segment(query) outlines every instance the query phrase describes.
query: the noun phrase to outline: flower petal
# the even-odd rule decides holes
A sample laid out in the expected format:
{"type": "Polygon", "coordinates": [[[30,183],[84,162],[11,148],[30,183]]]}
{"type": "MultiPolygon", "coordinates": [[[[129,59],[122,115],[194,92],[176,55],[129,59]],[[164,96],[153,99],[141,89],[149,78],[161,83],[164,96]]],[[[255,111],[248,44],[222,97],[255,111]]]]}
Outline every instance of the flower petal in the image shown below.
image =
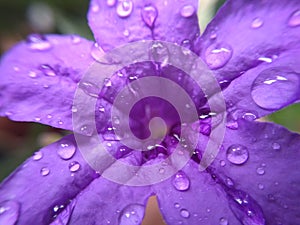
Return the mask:
{"type": "MultiPolygon", "coordinates": [[[[69,135],[59,141],[48,146],[42,149],[26,161],[0,185],[0,206],[7,204],[18,206],[11,214],[15,216],[19,224],[49,224],[62,210],[65,207],[73,204],[72,199],[77,195],[98,176],[95,172],[85,161],[77,148],[73,135],[69,135]]],[[[1,214],[0,221],[3,218],[1,214]]]]}
{"type": "Polygon", "coordinates": [[[69,220],[69,224],[125,224],[140,224],[144,216],[146,203],[148,198],[151,194],[150,187],[135,187],[119,184],[109,181],[104,178],[100,177],[90,184],[76,199],[76,205],[69,220]]]}
{"type": "Polygon", "coordinates": [[[10,119],[18,121],[35,121],[55,127],[72,130],[72,122],[71,118],[72,112],[72,104],[75,91],[83,73],[93,61],[90,55],[90,50],[93,43],[77,36],[69,36],[49,35],[45,36],[37,35],[31,35],[26,42],[21,42],[10,51],[2,58],[0,66],[0,115],[9,117],[10,119]]]}
{"type": "Polygon", "coordinates": [[[88,16],[89,24],[94,34],[96,40],[105,51],[111,50],[113,48],[126,43],[144,39],[149,40],[153,39],[158,40],[168,41],[183,45],[188,48],[191,48],[191,42],[199,33],[197,14],[197,7],[198,1],[194,0],[181,1],[177,0],[173,2],[160,0],[155,2],[147,0],[142,1],[134,0],[109,0],[105,1],[97,0],[92,0],[90,6],[88,16]]]}
{"type": "MultiPolygon", "coordinates": [[[[262,209],[267,224],[298,224],[300,221],[300,207],[299,203],[300,199],[300,175],[298,170],[300,157],[299,145],[300,141],[300,136],[274,124],[267,123],[249,122],[244,120],[240,120],[238,130],[232,130],[228,129],[224,141],[224,149],[221,150],[213,165],[215,174],[227,187],[227,193],[232,196],[241,208],[245,209],[246,205],[243,201],[243,196],[249,195],[262,209]],[[233,189],[242,190],[241,194],[236,194],[239,192],[233,189]]],[[[244,216],[248,215],[244,212],[244,216]]]]}
{"type": "Polygon", "coordinates": [[[165,220],[169,224],[239,224],[238,221],[230,210],[227,198],[226,193],[220,185],[215,182],[210,174],[206,172],[200,172],[196,163],[191,160],[183,170],[178,172],[175,176],[161,183],[154,185],[153,188],[158,198],[160,208],[165,220]]]}
{"type": "Polygon", "coordinates": [[[300,27],[299,16],[300,2],[295,0],[293,1],[281,0],[267,1],[256,0],[250,1],[244,0],[240,1],[228,0],[220,10],[212,21],[208,26],[203,35],[197,42],[197,51],[206,62],[211,69],[215,70],[218,81],[230,81],[239,76],[244,72],[263,63],[269,62],[287,50],[292,49],[299,48],[300,27]]]}
{"type": "Polygon", "coordinates": [[[230,85],[223,91],[224,97],[226,100],[231,122],[239,118],[244,117],[245,119],[252,120],[267,115],[291,104],[299,100],[300,92],[300,68],[298,60],[300,56],[300,50],[295,50],[283,52],[274,62],[261,64],[258,66],[246,72],[238,78],[232,81],[230,85]]]}

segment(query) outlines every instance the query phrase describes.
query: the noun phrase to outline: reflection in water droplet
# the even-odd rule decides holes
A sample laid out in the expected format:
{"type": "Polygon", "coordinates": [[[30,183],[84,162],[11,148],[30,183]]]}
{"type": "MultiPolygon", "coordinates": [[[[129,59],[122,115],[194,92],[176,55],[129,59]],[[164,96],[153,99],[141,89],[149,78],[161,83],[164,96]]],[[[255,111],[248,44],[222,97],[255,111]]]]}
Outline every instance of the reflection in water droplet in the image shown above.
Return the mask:
{"type": "Polygon", "coordinates": [[[32,34],[27,37],[27,42],[29,49],[33,50],[42,51],[48,50],[52,48],[52,44],[47,40],[45,36],[38,34],[32,34]]]}
{"type": "Polygon", "coordinates": [[[190,215],[189,211],[185,209],[181,209],[180,211],[180,215],[184,218],[188,218],[190,215]]]}
{"type": "Polygon", "coordinates": [[[173,184],[176,189],[180,191],[185,191],[189,189],[190,185],[190,181],[186,174],[182,171],[179,171],[175,176],[175,178],[173,180],[173,184]]]}
{"type": "Polygon", "coordinates": [[[78,162],[74,161],[69,164],[69,168],[70,172],[77,172],[80,168],[81,166],[78,162]]]}
{"type": "Polygon", "coordinates": [[[75,145],[70,141],[65,140],[67,141],[65,141],[61,143],[60,142],[57,150],[57,152],[60,157],[61,158],[65,160],[71,159],[74,156],[76,149],[75,145]]]}
{"type": "Polygon", "coordinates": [[[227,157],[228,161],[234,164],[239,165],[244,164],[248,159],[249,155],[247,147],[246,147],[242,145],[237,144],[230,146],[227,150],[227,157]]]}
{"type": "Polygon", "coordinates": [[[252,98],[257,105],[263,108],[271,110],[279,109],[293,102],[298,99],[299,93],[299,87],[300,79],[299,75],[285,68],[277,67],[274,68],[266,69],[259,74],[253,83],[251,90],[251,94],[252,98]]]}
{"type": "Polygon", "coordinates": [[[252,21],[251,26],[252,28],[257,29],[255,28],[260,28],[263,24],[263,20],[260,18],[256,18],[252,21]]]}
{"type": "Polygon", "coordinates": [[[180,204],[179,203],[175,203],[174,206],[175,208],[179,208],[180,206],[180,204]]]}
{"type": "Polygon", "coordinates": [[[191,17],[195,12],[195,8],[191,5],[187,5],[183,7],[182,6],[181,12],[180,12],[182,16],[188,18],[186,17],[191,17]]]}
{"type": "Polygon", "coordinates": [[[32,78],[36,78],[37,77],[37,73],[33,71],[29,71],[28,76],[32,78]]]}
{"type": "Polygon", "coordinates": [[[294,12],[290,17],[288,23],[289,26],[294,27],[299,26],[300,24],[300,10],[298,10],[294,12]]]}
{"type": "Polygon", "coordinates": [[[45,167],[43,167],[40,172],[42,176],[47,176],[50,172],[49,168],[45,167]]]}
{"type": "Polygon", "coordinates": [[[264,188],[264,185],[262,184],[258,184],[258,188],[261,190],[265,189],[264,188]]]}
{"type": "Polygon", "coordinates": [[[210,69],[218,69],[226,65],[232,56],[233,51],[231,47],[229,45],[222,43],[220,44],[213,44],[208,47],[205,53],[205,60],[210,69]]]}
{"type": "Polygon", "coordinates": [[[145,211],[145,207],[143,205],[137,204],[133,204],[129,205],[122,211],[120,216],[119,219],[119,225],[137,225],[141,224],[142,221],[144,216],[145,211]]]}
{"type": "Polygon", "coordinates": [[[94,1],[93,2],[93,3],[91,7],[91,11],[94,13],[95,13],[99,12],[99,8],[100,10],[98,3],[94,1]]]}
{"type": "Polygon", "coordinates": [[[71,40],[73,44],[79,44],[81,42],[81,38],[77,35],[71,35],[71,40]]]}
{"type": "Polygon", "coordinates": [[[5,201],[0,203],[0,224],[3,225],[14,225],[17,223],[19,216],[20,206],[18,202],[14,201],[5,201]]]}
{"type": "Polygon", "coordinates": [[[123,17],[127,17],[132,13],[133,9],[133,4],[132,0],[118,0],[118,5],[117,3],[116,11],[118,15],[118,16],[123,17]]]}
{"type": "Polygon", "coordinates": [[[148,27],[153,28],[155,21],[158,15],[158,13],[156,7],[152,5],[148,5],[143,8],[141,13],[142,17],[143,20],[148,27]]]}

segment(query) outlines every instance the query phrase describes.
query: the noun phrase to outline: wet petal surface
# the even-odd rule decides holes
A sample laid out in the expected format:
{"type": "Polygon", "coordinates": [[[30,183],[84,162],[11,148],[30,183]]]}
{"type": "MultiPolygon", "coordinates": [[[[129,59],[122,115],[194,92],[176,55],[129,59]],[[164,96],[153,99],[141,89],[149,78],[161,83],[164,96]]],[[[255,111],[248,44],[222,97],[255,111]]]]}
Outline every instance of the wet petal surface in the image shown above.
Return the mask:
{"type": "Polygon", "coordinates": [[[72,106],[73,98],[77,85],[86,69],[94,61],[89,53],[93,43],[77,36],[69,36],[49,35],[45,36],[39,35],[30,35],[26,41],[20,43],[7,53],[1,60],[0,69],[1,67],[0,94],[0,115],[7,116],[12,120],[37,122],[65,129],[72,130],[72,106]]]}

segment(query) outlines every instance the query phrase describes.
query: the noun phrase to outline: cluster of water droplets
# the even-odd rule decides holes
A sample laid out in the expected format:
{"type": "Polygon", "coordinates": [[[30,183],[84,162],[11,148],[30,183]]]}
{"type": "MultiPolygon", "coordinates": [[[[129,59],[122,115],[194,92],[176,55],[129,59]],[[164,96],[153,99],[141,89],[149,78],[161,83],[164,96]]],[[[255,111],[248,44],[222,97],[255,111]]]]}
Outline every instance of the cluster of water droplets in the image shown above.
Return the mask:
{"type": "MultiPolygon", "coordinates": [[[[57,143],[58,147],[57,150],[57,154],[62,160],[66,160],[67,161],[72,159],[76,152],[76,147],[71,141],[65,140],[65,141],[57,143]]],[[[81,166],[79,162],[75,161],[71,161],[69,164],[68,168],[69,170],[72,174],[80,170],[81,166]]],[[[44,155],[45,154],[41,151],[40,151],[33,153],[32,159],[35,161],[39,161],[43,159],[44,155]]],[[[51,172],[50,168],[46,167],[42,167],[40,170],[40,174],[44,177],[49,175],[51,172]]]]}

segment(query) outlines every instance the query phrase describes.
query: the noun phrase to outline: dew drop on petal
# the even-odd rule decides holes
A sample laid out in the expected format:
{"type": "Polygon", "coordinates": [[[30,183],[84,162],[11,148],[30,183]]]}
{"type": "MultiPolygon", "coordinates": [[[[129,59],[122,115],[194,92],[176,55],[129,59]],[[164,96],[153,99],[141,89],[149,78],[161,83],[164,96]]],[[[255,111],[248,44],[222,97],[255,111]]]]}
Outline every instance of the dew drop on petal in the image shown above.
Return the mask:
{"type": "Polygon", "coordinates": [[[119,225],[137,225],[141,224],[142,221],[144,216],[145,211],[145,207],[143,205],[137,204],[133,204],[129,205],[125,208],[122,211],[119,218],[119,225]]]}
{"type": "Polygon", "coordinates": [[[116,1],[117,0],[107,0],[106,2],[107,6],[111,7],[115,5],[116,1]]]}
{"type": "Polygon", "coordinates": [[[247,147],[246,147],[242,145],[236,144],[234,145],[233,145],[228,148],[226,153],[228,161],[234,164],[239,165],[244,164],[248,159],[249,155],[247,147]]]}
{"type": "Polygon", "coordinates": [[[50,173],[50,169],[46,167],[43,167],[40,171],[40,172],[42,176],[46,176],[50,173]]]}
{"type": "Polygon", "coordinates": [[[128,37],[130,34],[129,30],[127,29],[123,31],[123,35],[126,37],[128,37]]]}
{"type": "Polygon", "coordinates": [[[295,27],[300,25],[300,10],[298,10],[294,12],[290,17],[288,21],[288,25],[292,27],[295,27]]]}
{"type": "Polygon", "coordinates": [[[220,160],[220,164],[223,168],[226,164],[227,163],[223,160],[220,160]]]}
{"type": "Polygon", "coordinates": [[[56,72],[55,71],[50,65],[46,64],[42,64],[39,68],[41,72],[42,71],[44,75],[52,77],[50,76],[56,76],[56,72]]]}
{"type": "Polygon", "coordinates": [[[100,61],[103,57],[104,56],[104,52],[102,48],[96,43],[92,45],[91,51],[90,55],[91,53],[92,58],[96,60],[96,61],[100,61]]]}
{"type": "Polygon", "coordinates": [[[58,153],[59,157],[65,160],[71,159],[74,156],[76,149],[75,145],[70,141],[65,141],[63,142],[58,144],[57,155],[58,153]]]}
{"type": "Polygon", "coordinates": [[[76,161],[74,161],[69,164],[69,168],[70,172],[76,172],[80,169],[81,165],[76,161]]]}
{"type": "Polygon", "coordinates": [[[248,121],[253,121],[257,119],[257,115],[255,113],[249,112],[247,112],[243,114],[242,118],[248,121]]]}
{"type": "Polygon", "coordinates": [[[258,188],[261,190],[265,189],[264,188],[264,185],[262,184],[258,184],[258,188]]]}
{"type": "Polygon", "coordinates": [[[119,16],[123,18],[127,17],[132,13],[133,9],[133,4],[132,0],[118,0],[117,7],[116,6],[116,11],[118,15],[119,16]]]}
{"type": "Polygon", "coordinates": [[[280,144],[275,142],[272,144],[272,148],[275,150],[280,150],[281,148],[280,144]]]}
{"type": "Polygon", "coordinates": [[[181,191],[185,191],[189,189],[190,185],[190,181],[188,177],[183,171],[179,171],[175,176],[173,180],[173,185],[177,190],[181,191]]]}
{"type": "Polygon", "coordinates": [[[95,0],[91,6],[91,10],[94,14],[95,13],[99,12],[100,8],[98,4],[97,2],[96,4],[95,0]]]}
{"type": "Polygon", "coordinates": [[[179,203],[175,203],[174,206],[175,208],[179,208],[180,206],[180,204],[179,203]]]}
{"type": "Polygon", "coordinates": [[[38,34],[32,34],[27,37],[27,42],[29,49],[33,50],[42,51],[48,50],[52,48],[52,44],[47,40],[45,36],[38,34]]]}
{"type": "Polygon", "coordinates": [[[34,161],[37,161],[43,158],[43,153],[40,151],[34,153],[32,158],[33,158],[34,161]]]}
{"type": "Polygon", "coordinates": [[[205,60],[210,69],[218,69],[226,65],[231,58],[232,56],[233,51],[231,47],[227,44],[212,44],[206,49],[205,54],[205,60]]]}
{"type": "Polygon", "coordinates": [[[32,78],[36,78],[37,77],[37,73],[33,71],[29,71],[28,76],[32,78]]]}
{"type": "Polygon", "coordinates": [[[263,24],[263,20],[260,18],[256,18],[252,21],[251,26],[251,27],[255,29],[260,28],[263,24]]]}
{"type": "Polygon", "coordinates": [[[0,224],[7,225],[14,225],[17,223],[19,215],[20,207],[19,203],[15,201],[5,201],[0,203],[0,224]]]}
{"type": "Polygon", "coordinates": [[[228,220],[226,218],[222,217],[221,219],[220,217],[219,224],[220,225],[228,225],[228,220]]]}
{"type": "Polygon", "coordinates": [[[295,73],[283,68],[278,67],[276,68],[272,68],[264,70],[260,73],[252,84],[251,93],[252,98],[256,104],[262,108],[272,110],[279,109],[293,102],[298,99],[299,93],[299,87],[300,79],[299,75],[295,73]]]}
{"type": "Polygon", "coordinates": [[[184,218],[188,218],[190,215],[189,211],[185,209],[181,209],[180,211],[180,215],[184,218]]]}
{"type": "Polygon", "coordinates": [[[148,5],[144,7],[141,12],[142,18],[146,25],[151,28],[153,27],[156,19],[158,15],[158,12],[156,7],[152,5],[148,5]]]}
{"type": "Polygon", "coordinates": [[[183,6],[180,12],[182,16],[188,18],[186,17],[190,17],[195,13],[195,9],[194,6],[190,5],[186,5],[184,6],[183,6]]]}
{"type": "Polygon", "coordinates": [[[98,98],[100,90],[100,89],[96,84],[89,82],[81,82],[79,85],[80,88],[88,95],[95,98],[98,98]]]}
{"type": "Polygon", "coordinates": [[[258,167],[256,171],[258,175],[264,175],[265,173],[265,171],[263,167],[258,167]]]}

